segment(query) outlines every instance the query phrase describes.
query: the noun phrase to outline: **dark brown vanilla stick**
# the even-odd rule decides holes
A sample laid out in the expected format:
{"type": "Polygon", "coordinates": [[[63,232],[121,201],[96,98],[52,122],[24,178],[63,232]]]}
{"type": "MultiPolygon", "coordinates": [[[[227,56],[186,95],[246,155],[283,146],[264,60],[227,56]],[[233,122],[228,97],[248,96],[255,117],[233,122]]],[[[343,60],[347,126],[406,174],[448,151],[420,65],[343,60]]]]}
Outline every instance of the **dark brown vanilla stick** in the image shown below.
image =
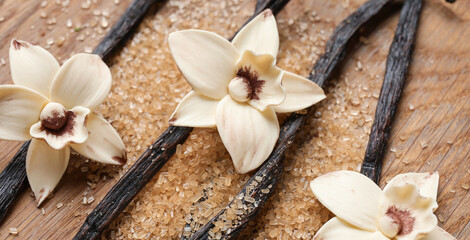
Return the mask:
{"type": "MultiPolygon", "coordinates": [[[[121,17],[102,40],[93,52],[101,57],[105,60],[114,52],[122,46],[138,25],[146,13],[153,4],[160,2],[164,2],[164,0],[134,0],[121,17]]],[[[14,200],[19,194],[22,187],[26,182],[26,176],[25,161],[27,151],[30,141],[24,143],[0,175],[0,221],[1,223],[14,200]]]]}
{"type": "Polygon", "coordinates": [[[387,146],[392,123],[397,110],[400,97],[402,92],[412,53],[423,0],[406,0],[400,14],[400,18],[390,50],[387,59],[384,81],[381,91],[376,110],[375,117],[365,155],[364,162],[361,168],[361,172],[378,184],[382,167],[382,161],[387,146]]]}
{"type": "Polygon", "coordinates": [[[25,142],[4,170],[0,174],[0,223],[6,215],[9,208],[12,204],[16,197],[20,192],[26,182],[26,173],[25,162],[26,156],[30,141],[25,142]]]}
{"type": "MultiPolygon", "coordinates": [[[[186,139],[193,128],[187,127],[182,127],[170,126],[147,150],[115,185],[87,218],[74,238],[76,240],[80,239],[85,240],[97,239],[111,222],[121,213],[137,194],[155,175],[171,157],[174,153],[178,144],[182,144],[186,139]]],[[[286,0],[270,0],[266,6],[278,6],[272,10],[274,14],[280,11],[285,4],[280,4],[277,2],[286,2],[286,0]]]]}
{"type": "MultiPolygon", "coordinates": [[[[215,216],[204,226],[187,237],[188,224],[183,233],[183,239],[208,239],[210,236],[220,234],[220,239],[230,239],[237,236],[240,232],[257,213],[262,207],[271,194],[273,189],[278,181],[282,171],[282,161],[285,151],[292,143],[296,135],[306,118],[306,114],[293,113],[287,119],[282,126],[278,141],[271,155],[252,177],[247,182],[243,188],[227,206],[215,216]],[[228,219],[228,211],[237,211],[235,219],[228,219]],[[212,230],[217,225],[215,224],[224,226],[216,234],[212,230]]],[[[342,58],[344,56],[347,44],[360,27],[364,25],[367,21],[378,13],[390,0],[369,0],[352,14],[340,23],[328,41],[325,52],[316,63],[311,74],[310,73],[309,79],[323,87],[342,58]]]]}

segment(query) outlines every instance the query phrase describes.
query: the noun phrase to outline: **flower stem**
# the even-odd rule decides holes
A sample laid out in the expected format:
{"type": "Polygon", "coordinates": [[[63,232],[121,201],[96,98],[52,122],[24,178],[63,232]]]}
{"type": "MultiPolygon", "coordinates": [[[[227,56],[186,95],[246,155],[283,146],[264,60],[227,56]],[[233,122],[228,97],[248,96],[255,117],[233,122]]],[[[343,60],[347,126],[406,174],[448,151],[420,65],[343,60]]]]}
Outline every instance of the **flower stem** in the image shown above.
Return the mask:
{"type": "MultiPolygon", "coordinates": [[[[270,196],[282,173],[282,162],[285,152],[292,143],[297,133],[303,124],[308,114],[292,113],[282,125],[278,141],[273,151],[269,157],[251,178],[247,182],[242,189],[227,206],[211,219],[208,223],[198,230],[188,229],[191,224],[186,225],[182,239],[208,239],[210,235],[220,236],[220,239],[230,239],[237,236],[247,225],[250,220],[256,215],[270,196]],[[216,233],[212,231],[218,222],[223,222],[223,227],[216,233]],[[228,212],[234,210],[238,211],[235,219],[230,219],[228,212]]],[[[322,87],[331,76],[333,71],[345,54],[347,45],[349,41],[367,21],[377,14],[387,4],[392,0],[369,0],[348,17],[339,24],[330,38],[326,46],[325,52],[316,63],[313,69],[308,78],[322,87]]],[[[312,107],[308,110],[311,111],[312,107]]]]}
{"type": "Polygon", "coordinates": [[[377,104],[374,122],[372,126],[363,164],[361,168],[361,172],[378,184],[382,167],[382,161],[387,146],[393,120],[397,110],[399,101],[403,88],[414,45],[417,28],[422,6],[422,0],[406,0],[401,11],[400,17],[393,41],[387,59],[384,81],[377,104]]]}
{"type": "MultiPolygon", "coordinates": [[[[164,2],[164,0],[134,0],[117,22],[94,50],[93,52],[106,60],[117,50],[123,45],[138,25],[150,7],[154,4],[160,2],[164,2]]],[[[29,140],[28,142],[24,143],[0,175],[0,222],[3,220],[16,197],[21,193],[22,186],[26,183],[26,174],[25,163],[27,150],[30,142],[29,140]]]]}

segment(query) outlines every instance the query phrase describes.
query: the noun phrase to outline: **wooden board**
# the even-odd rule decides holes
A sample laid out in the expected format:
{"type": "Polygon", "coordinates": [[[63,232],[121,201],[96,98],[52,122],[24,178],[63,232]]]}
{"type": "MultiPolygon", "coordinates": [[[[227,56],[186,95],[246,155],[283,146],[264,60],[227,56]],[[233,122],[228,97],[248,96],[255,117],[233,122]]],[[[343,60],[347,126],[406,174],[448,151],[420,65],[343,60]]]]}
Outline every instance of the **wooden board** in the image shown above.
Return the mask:
{"type": "MultiPolygon", "coordinates": [[[[470,195],[468,188],[470,181],[470,57],[470,1],[460,0],[453,6],[447,5],[438,0],[427,0],[424,9],[420,24],[415,52],[396,121],[393,127],[390,149],[385,158],[382,184],[397,174],[412,171],[439,171],[441,176],[438,201],[440,205],[436,213],[439,219],[439,225],[459,239],[470,239],[470,195]]],[[[53,42],[49,49],[61,62],[75,53],[90,50],[99,42],[101,35],[93,36],[92,31],[87,36],[87,29],[102,28],[103,34],[122,13],[131,0],[109,1],[99,0],[92,3],[90,7],[82,5],[84,1],[70,1],[66,7],[53,1],[29,1],[0,0],[0,84],[11,84],[8,60],[8,49],[10,40],[14,37],[47,46],[53,42]],[[72,27],[67,26],[68,19],[72,20],[72,27]],[[66,40],[59,46],[62,37],[66,40]],[[41,2],[48,2],[44,7],[41,2]]],[[[24,191],[9,213],[6,220],[0,225],[0,239],[71,239],[86,217],[82,212],[90,212],[114,184],[116,179],[99,182],[92,192],[96,200],[89,204],[82,204],[83,194],[88,189],[86,174],[74,171],[65,174],[52,201],[47,201],[43,206],[45,215],[35,206],[29,190],[24,191]],[[18,228],[21,234],[15,237],[7,232],[10,227],[18,228]],[[65,203],[61,208],[57,208],[59,203],[65,203]]],[[[362,77],[360,73],[354,71],[357,59],[361,59],[362,65],[371,73],[382,76],[388,47],[396,25],[398,12],[394,12],[385,22],[380,24],[380,34],[370,34],[368,43],[355,50],[344,63],[340,73],[350,73],[349,78],[362,77]]],[[[364,1],[360,0],[339,0],[331,1],[326,4],[308,4],[300,0],[293,0],[289,7],[290,11],[283,13],[285,18],[293,15],[305,5],[317,12],[336,13],[329,15],[332,23],[330,30],[364,1]]],[[[19,147],[21,143],[0,141],[0,169],[4,168],[19,147]]],[[[57,1],[63,3],[69,1],[57,1]]]]}

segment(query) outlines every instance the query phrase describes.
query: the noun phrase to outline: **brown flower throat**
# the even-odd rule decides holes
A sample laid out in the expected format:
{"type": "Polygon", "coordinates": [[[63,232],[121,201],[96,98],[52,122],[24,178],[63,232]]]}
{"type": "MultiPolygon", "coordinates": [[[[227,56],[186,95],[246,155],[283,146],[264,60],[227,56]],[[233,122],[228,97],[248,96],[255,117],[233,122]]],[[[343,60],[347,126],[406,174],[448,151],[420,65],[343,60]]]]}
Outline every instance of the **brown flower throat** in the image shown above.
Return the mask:
{"type": "Polygon", "coordinates": [[[251,71],[251,69],[248,65],[248,67],[243,67],[238,70],[236,74],[236,76],[242,78],[247,87],[248,99],[251,100],[259,100],[259,98],[258,94],[261,93],[265,82],[264,80],[260,80],[258,79],[259,75],[256,71],[251,71]]]}

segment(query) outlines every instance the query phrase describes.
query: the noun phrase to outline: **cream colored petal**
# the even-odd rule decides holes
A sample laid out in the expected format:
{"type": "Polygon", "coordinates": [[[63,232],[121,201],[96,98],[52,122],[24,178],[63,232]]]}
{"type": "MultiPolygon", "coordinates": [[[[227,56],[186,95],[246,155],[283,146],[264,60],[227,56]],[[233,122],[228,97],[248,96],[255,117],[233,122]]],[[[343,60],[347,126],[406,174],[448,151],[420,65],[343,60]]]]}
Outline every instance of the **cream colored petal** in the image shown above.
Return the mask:
{"type": "Polygon", "coordinates": [[[126,163],[127,159],[126,154],[126,150],[121,138],[115,130],[105,119],[98,115],[94,114],[90,114],[88,118],[86,126],[89,131],[88,139],[84,143],[78,144],[71,144],[72,148],[82,155],[95,161],[106,164],[122,165],[126,163]]]}
{"type": "Polygon", "coordinates": [[[30,135],[35,138],[40,139],[44,139],[49,145],[51,147],[55,149],[61,149],[70,143],[82,143],[86,141],[89,135],[88,130],[85,125],[86,120],[87,116],[90,112],[90,110],[83,107],[77,106],[69,111],[67,121],[64,127],[57,131],[51,131],[45,128],[40,121],[33,125],[30,130],[30,135]]]}
{"type": "Polygon", "coordinates": [[[231,43],[217,34],[211,32],[199,30],[186,30],[182,31],[174,32],[169,35],[169,46],[174,59],[180,70],[193,89],[199,93],[215,99],[222,99],[227,93],[227,86],[229,81],[233,78],[235,73],[234,66],[239,57],[239,53],[231,43]]]}
{"type": "Polygon", "coordinates": [[[194,91],[190,91],[183,99],[179,104],[175,110],[169,121],[171,125],[179,126],[198,127],[216,127],[215,114],[216,110],[219,100],[212,99],[199,94],[194,91]]]}
{"type": "Polygon", "coordinates": [[[439,175],[437,171],[432,173],[412,173],[400,174],[391,179],[385,187],[384,190],[385,191],[393,186],[402,186],[408,184],[413,184],[417,186],[420,192],[420,195],[424,197],[429,197],[435,200],[437,199],[437,195],[439,180],[439,175]]]}
{"type": "Polygon", "coordinates": [[[351,171],[342,170],[327,173],[313,180],[310,185],[313,192],[316,197],[321,203],[338,217],[347,222],[359,228],[370,231],[375,231],[377,230],[381,207],[380,205],[384,196],[380,188],[370,179],[359,173],[351,171]]]}
{"type": "Polygon", "coordinates": [[[46,50],[38,46],[33,45],[27,42],[14,39],[11,42],[9,53],[10,63],[12,79],[15,84],[30,88],[42,94],[47,97],[49,96],[49,89],[54,78],[60,67],[54,56],[46,50]]]}
{"type": "Polygon", "coordinates": [[[21,141],[25,141],[31,139],[29,132],[30,127],[39,120],[40,113],[42,109],[48,102],[46,98],[40,94],[23,86],[9,85],[0,86],[0,139],[21,141]]]}
{"type": "Polygon", "coordinates": [[[267,9],[261,13],[251,21],[244,27],[238,33],[232,41],[235,46],[241,52],[248,50],[252,51],[258,54],[269,54],[276,58],[278,52],[279,46],[279,36],[276,21],[271,10],[267,9]]]}
{"type": "Polygon", "coordinates": [[[110,70],[106,64],[102,60],[98,55],[81,53],[73,56],[64,63],[53,82],[50,91],[50,95],[52,100],[60,103],[69,109],[78,106],[86,107],[92,110],[97,108],[104,100],[107,96],[110,90],[112,82],[112,78],[110,70]]]}
{"type": "Polygon", "coordinates": [[[424,240],[455,240],[457,239],[441,228],[439,227],[435,227],[433,231],[432,231],[423,238],[421,239],[424,240]]]}
{"type": "Polygon", "coordinates": [[[414,240],[421,236],[427,235],[429,233],[437,226],[437,218],[433,213],[433,209],[432,207],[435,200],[429,197],[422,197],[416,185],[410,184],[400,186],[390,186],[385,192],[385,198],[382,210],[383,215],[398,219],[401,224],[400,230],[398,234],[395,238],[398,240],[414,240]]]}
{"type": "Polygon", "coordinates": [[[222,99],[217,107],[216,114],[216,118],[217,128],[222,140],[230,155],[234,164],[236,170],[240,173],[246,173],[259,167],[268,157],[271,153],[278,138],[279,134],[279,126],[275,112],[270,108],[263,112],[258,111],[247,104],[234,101],[229,95],[222,99]]]}
{"type": "Polygon", "coordinates": [[[309,107],[318,102],[322,100],[326,97],[322,88],[313,82],[305,78],[295,74],[285,71],[284,72],[282,82],[282,84],[286,92],[286,97],[284,101],[279,105],[273,106],[274,110],[281,113],[298,111],[309,107]]]}
{"type": "Polygon", "coordinates": [[[248,103],[255,108],[261,111],[265,111],[270,106],[274,106],[282,103],[285,99],[285,91],[281,84],[283,72],[275,66],[275,59],[269,54],[256,55],[250,51],[245,51],[241,59],[237,63],[236,67],[237,71],[237,79],[244,78],[247,84],[246,90],[249,95],[249,99],[248,103]]]}
{"type": "Polygon", "coordinates": [[[51,148],[45,141],[33,139],[29,146],[26,159],[26,169],[28,180],[36,198],[36,205],[39,206],[54,189],[59,182],[67,167],[69,159],[70,153],[69,147],[58,150],[51,148]]]}
{"type": "Polygon", "coordinates": [[[343,221],[336,217],[330,220],[322,226],[316,234],[313,240],[344,240],[348,239],[353,240],[390,240],[379,231],[366,231],[358,228],[343,221]]]}

